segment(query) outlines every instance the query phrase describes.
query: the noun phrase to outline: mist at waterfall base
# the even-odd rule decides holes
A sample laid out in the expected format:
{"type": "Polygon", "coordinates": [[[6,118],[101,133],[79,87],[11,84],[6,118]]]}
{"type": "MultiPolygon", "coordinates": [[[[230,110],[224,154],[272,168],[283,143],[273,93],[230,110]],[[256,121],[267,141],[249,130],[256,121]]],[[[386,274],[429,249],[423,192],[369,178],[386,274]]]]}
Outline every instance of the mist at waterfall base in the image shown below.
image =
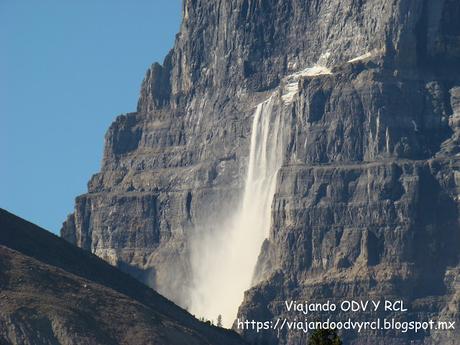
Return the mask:
{"type": "Polygon", "coordinates": [[[282,162],[283,142],[283,127],[280,113],[274,105],[274,95],[267,100],[259,104],[255,110],[252,127],[249,159],[244,188],[237,210],[225,219],[201,229],[197,229],[191,241],[191,259],[193,282],[191,294],[191,312],[197,316],[210,320],[216,320],[219,314],[221,316],[224,327],[230,327],[235,319],[245,291],[251,287],[254,271],[263,242],[268,236],[271,218],[271,206],[276,186],[276,176],[282,162]]]}

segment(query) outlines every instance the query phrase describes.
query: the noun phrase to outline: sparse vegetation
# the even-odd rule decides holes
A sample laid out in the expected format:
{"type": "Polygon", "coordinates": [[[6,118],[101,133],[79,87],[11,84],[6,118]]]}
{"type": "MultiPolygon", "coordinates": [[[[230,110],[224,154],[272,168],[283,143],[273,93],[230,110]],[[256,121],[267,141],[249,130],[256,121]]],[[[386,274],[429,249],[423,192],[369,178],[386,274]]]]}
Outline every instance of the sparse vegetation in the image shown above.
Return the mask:
{"type": "Polygon", "coordinates": [[[335,330],[327,329],[318,329],[313,332],[308,342],[308,345],[343,345],[343,343],[335,330]]]}

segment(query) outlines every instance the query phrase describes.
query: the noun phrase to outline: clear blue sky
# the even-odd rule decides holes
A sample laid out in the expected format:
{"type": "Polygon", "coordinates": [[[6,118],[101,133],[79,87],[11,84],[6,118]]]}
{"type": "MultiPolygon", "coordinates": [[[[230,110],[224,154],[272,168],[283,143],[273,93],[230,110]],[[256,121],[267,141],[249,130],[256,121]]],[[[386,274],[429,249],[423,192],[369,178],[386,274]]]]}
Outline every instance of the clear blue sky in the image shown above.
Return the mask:
{"type": "Polygon", "coordinates": [[[99,170],[103,151],[104,134],[117,114],[135,111],[141,82],[146,70],[153,61],[162,61],[173,44],[181,19],[181,0],[22,0],[0,0],[0,206],[57,234],[68,213],[73,211],[74,197],[87,191],[86,185],[91,175],[99,170]]]}

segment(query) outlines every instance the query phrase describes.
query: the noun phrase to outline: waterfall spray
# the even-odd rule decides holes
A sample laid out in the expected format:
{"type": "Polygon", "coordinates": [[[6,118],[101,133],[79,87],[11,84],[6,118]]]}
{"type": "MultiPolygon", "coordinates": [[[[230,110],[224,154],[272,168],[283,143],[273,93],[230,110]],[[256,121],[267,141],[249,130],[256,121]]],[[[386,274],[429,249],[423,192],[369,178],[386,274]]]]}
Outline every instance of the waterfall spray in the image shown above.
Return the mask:
{"type": "Polygon", "coordinates": [[[274,109],[274,95],[258,105],[253,118],[249,159],[243,194],[240,201],[240,208],[225,220],[219,220],[219,224],[214,224],[211,228],[201,232],[192,242],[192,265],[194,281],[194,286],[191,293],[191,311],[196,315],[215,320],[218,315],[222,315],[224,325],[230,327],[236,316],[238,307],[242,303],[244,291],[250,288],[258,256],[264,239],[268,237],[271,218],[271,206],[276,186],[276,179],[277,173],[282,164],[283,146],[283,127],[280,112],[274,109]]]}

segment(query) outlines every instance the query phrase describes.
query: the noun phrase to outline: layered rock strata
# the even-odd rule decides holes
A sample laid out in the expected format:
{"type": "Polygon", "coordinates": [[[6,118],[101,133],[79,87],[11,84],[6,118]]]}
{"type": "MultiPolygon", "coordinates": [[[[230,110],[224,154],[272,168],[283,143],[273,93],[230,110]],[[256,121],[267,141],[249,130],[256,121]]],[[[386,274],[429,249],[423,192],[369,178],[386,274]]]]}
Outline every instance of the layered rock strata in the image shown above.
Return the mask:
{"type": "MultiPolygon", "coordinates": [[[[448,317],[458,319],[459,200],[460,28],[456,19],[460,14],[460,5],[456,0],[422,1],[409,0],[285,1],[237,0],[233,1],[185,0],[182,25],[174,46],[162,65],[154,64],[145,75],[137,112],[118,117],[107,133],[102,169],[88,183],[88,193],[77,198],[75,210],[61,229],[63,238],[96,254],[152,286],[187,308],[193,283],[189,238],[197,228],[209,226],[210,220],[218,221],[237,208],[247,168],[252,117],[257,105],[272,96],[288,133],[273,200],[269,236],[261,248],[253,287],[246,295],[238,316],[263,320],[286,316],[282,300],[333,300],[373,298],[403,298],[411,308],[405,319],[448,317]]],[[[343,336],[352,344],[392,344],[454,342],[451,336],[440,332],[420,334],[381,332],[365,334],[348,333],[343,336]]],[[[275,344],[296,344],[306,336],[298,332],[243,332],[248,339],[275,344]]]]}

